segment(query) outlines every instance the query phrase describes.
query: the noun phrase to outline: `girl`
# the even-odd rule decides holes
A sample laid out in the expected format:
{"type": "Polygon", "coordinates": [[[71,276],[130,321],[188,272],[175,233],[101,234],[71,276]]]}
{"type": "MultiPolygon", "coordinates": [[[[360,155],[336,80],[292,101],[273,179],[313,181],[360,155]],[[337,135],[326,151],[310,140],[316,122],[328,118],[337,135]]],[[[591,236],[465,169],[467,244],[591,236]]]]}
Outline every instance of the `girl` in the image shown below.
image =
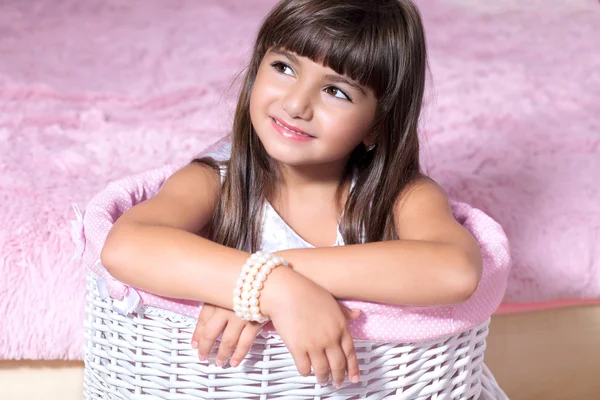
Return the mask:
{"type": "Polygon", "coordinates": [[[339,298],[404,305],[432,305],[458,303],[468,299],[477,287],[483,262],[476,241],[453,217],[444,190],[420,172],[417,128],[424,90],[426,66],[425,40],[419,12],[409,0],[283,0],[269,13],[259,32],[238,101],[231,136],[231,152],[228,160],[196,159],[169,178],[155,197],[132,208],[117,221],[106,240],[100,259],[112,276],[125,283],[164,296],[198,300],[204,303],[192,341],[205,361],[218,335],[223,334],[216,361],[221,367],[231,355],[231,366],[238,366],[265,322],[270,319],[293,357],[300,375],[307,376],[312,370],[321,384],[331,379],[339,388],[347,375],[353,383],[359,380],[358,363],[346,321],[357,318],[357,312],[338,305],[339,298]],[[261,249],[269,253],[250,256],[261,249]]]}

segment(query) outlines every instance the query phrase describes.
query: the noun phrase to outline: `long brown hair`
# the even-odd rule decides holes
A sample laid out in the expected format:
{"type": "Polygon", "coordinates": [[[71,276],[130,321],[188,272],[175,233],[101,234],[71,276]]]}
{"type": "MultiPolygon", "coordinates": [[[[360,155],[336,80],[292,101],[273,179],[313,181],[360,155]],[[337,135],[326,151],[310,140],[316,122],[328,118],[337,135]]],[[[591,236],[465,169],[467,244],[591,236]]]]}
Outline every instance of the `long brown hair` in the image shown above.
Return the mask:
{"type": "MultiPolygon", "coordinates": [[[[266,17],[259,31],[252,56],[246,72],[236,108],[231,136],[231,157],[223,163],[227,172],[222,186],[220,199],[206,234],[209,239],[227,246],[248,251],[257,251],[260,247],[262,209],[265,201],[276,189],[278,173],[276,163],[268,155],[255,132],[250,117],[250,97],[258,69],[265,54],[271,48],[284,49],[325,65],[340,74],[346,75],[373,90],[378,101],[377,115],[372,125],[376,147],[369,152],[362,143],[352,152],[346,171],[356,171],[356,180],[344,206],[340,228],[345,244],[352,244],[397,239],[393,210],[398,195],[421,174],[419,161],[418,122],[422,104],[427,64],[424,32],[419,12],[410,0],[283,0],[278,3],[266,17]]],[[[196,160],[218,169],[217,162],[210,158],[202,158],[196,160]]],[[[344,184],[351,177],[347,172],[344,184]]]]}

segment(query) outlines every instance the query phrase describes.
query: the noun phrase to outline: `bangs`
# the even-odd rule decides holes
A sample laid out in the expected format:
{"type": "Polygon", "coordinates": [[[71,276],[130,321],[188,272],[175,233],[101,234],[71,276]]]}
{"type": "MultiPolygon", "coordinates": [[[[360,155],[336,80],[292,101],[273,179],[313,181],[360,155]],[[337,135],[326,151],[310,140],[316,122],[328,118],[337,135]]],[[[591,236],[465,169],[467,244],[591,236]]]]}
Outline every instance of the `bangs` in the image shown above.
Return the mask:
{"type": "Polygon", "coordinates": [[[339,74],[347,76],[362,85],[371,88],[378,99],[382,98],[389,87],[396,86],[389,80],[398,77],[399,48],[393,49],[390,42],[382,32],[380,24],[383,18],[378,18],[383,11],[374,5],[367,16],[363,9],[352,9],[340,2],[328,8],[326,13],[313,11],[306,5],[287,13],[285,18],[272,18],[265,21],[262,34],[262,48],[265,52],[269,49],[287,50],[330,68],[339,74]]]}

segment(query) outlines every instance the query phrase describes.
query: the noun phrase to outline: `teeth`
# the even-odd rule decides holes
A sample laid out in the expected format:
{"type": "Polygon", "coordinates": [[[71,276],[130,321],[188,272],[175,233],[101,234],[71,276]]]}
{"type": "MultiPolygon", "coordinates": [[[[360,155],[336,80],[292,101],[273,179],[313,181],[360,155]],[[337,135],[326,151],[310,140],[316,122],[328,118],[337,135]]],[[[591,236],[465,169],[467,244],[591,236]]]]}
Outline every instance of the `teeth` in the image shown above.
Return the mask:
{"type": "Polygon", "coordinates": [[[297,134],[302,136],[309,137],[311,136],[305,134],[288,128],[281,124],[278,120],[274,119],[274,120],[276,123],[276,124],[289,131],[297,134]]]}

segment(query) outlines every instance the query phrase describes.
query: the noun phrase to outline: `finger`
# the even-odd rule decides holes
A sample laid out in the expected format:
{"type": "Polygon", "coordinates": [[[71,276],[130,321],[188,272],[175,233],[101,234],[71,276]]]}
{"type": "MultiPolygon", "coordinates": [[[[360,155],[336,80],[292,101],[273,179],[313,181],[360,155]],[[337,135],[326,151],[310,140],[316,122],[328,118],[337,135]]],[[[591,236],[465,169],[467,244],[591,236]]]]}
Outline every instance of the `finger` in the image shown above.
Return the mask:
{"type": "Polygon", "coordinates": [[[193,350],[198,348],[199,337],[200,339],[203,330],[206,323],[214,313],[215,309],[213,306],[206,304],[201,309],[195,329],[192,335],[192,340],[191,340],[193,350]]]}
{"type": "Polygon", "coordinates": [[[338,389],[342,387],[346,373],[346,356],[342,348],[340,343],[339,345],[326,349],[326,354],[330,369],[332,377],[332,382],[334,387],[338,389]]]}
{"type": "Polygon", "coordinates": [[[310,376],[311,370],[311,362],[310,358],[306,352],[302,351],[296,351],[292,349],[289,349],[299,374],[304,377],[310,376]]]}
{"type": "Polygon", "coordinates": [[[352,318],[351,316],[350,320],[353,321],[359,318],[361,314],[361,310],[359,309],[352,309],[352,318]]]}
{"type": "Polygon", "coordinates": [[[235,350],[231,358],[231,366],[235,367],[241,363],[246,356],[250,350],[255,341],[256,337],[262,329],[262,324],[252,323],[246,325],[242,331],[235,350]]]}
{"type": "Polygon", "coordinates": [[[342,348],[345,355],[348,375],[350,381],[357,384],[360,380],[360,373],[358,359],[355,348],[354,340],[348,331],[343,337],[341,342],[342,348]]]}
{"type": "Polygon", "coordinates": [[[224,330],[228,322],[226,318],[212,318],[205,326],[199,339],[198,344],[198,354],[201,361],[206,361],[209,357],[211,349],[212,349],[217,338],[224,330]]]}
{"type": "Polygon", "coordinates": [[[217,366],[223,366],[231,354],[238,343],[242,332],[246,324],[243,320],[237,319],[239,320],[233,320],[228,323],[223,333],[222,337],[215,362],[217,366]]]}
{"type": "Polygon", "coordinates": [[[328,383],[330,376],[330,372],[329,363],[324,350],[309,353],[310,361],[314,371],[316,377],[319,384],[324,385],[328,383]]]}
{"type": "Polygon", "coordinates": [[[362,312],[358,309],[351,309],[341,304],[340,304],[342,312],[347,320],[352,321],[358,319],[360,316],[360,312],[362,312]]]}
{"type": "Polygon", "coordinates": [[[343,313],[345,318],[348,319],[351,317],[352,310],[344,305],[340,303],[340,308],[342,312],[343,313]]]}

